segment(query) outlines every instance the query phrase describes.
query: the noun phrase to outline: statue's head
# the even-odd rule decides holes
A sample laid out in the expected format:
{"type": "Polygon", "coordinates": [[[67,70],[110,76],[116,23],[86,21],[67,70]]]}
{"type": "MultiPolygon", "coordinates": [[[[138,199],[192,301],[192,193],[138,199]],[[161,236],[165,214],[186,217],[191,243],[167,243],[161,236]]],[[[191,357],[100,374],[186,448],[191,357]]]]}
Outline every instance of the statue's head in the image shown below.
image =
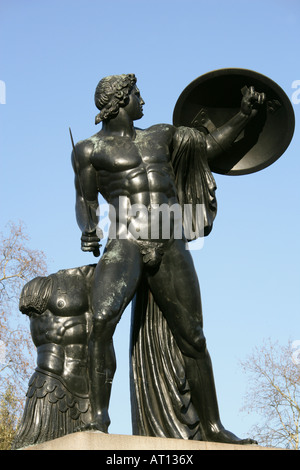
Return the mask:
{"type": "Polygon", "coordinates": [[[128,103],[130,94],[137,80],[134,74],[125,74],[121,75],[114,75],[103,78],[97,85],[94,98],[96,106],[101,112],[95,117],[95,124],[110,119],[118,114],[120,107],[124,107],[128,103]]]}

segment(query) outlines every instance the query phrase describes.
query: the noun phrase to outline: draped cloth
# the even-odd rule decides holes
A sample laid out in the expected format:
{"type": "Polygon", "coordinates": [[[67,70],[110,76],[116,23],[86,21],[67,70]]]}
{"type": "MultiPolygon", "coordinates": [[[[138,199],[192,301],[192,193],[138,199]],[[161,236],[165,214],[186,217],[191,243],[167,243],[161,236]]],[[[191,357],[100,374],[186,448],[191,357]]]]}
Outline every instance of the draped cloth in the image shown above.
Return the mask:
{"type": "MultiPolygon", "coordinates": [[[[216,184],[208,164],[206,156],[206,142],[204,134],[193,128],[179,127],[176,132],[173,142],[172,165],[174,169],[178,198],[180,204],[185,215],[184,205],[190,205],[192,208],[192,229],[196,233],[196,237],[202,236],[206,236],[211,232],[213,224],[217,211],[217,201],[215,196],[216,184]],[[202,217],[197,220],[197,205],[201,206],[202,217]]],[[[190,240],[188,232],[185,237],[190,240]]]]}
{"type": "MultiPolygon", "coordinates": [[[[131,359],[130,381],[133,434],[150,436],[202,440],[201,423],[192,401],[191,391],[186,376],[183,357],[169,328],[163,314],[155,302],[145,278],[141,283],[132,306],[131,359]]],[[[176,133],[173,144],[172,163],[174,170],[179,202],[182,207],[186,204],[192,206],[192,228],[197,236],[206,236],[211,232],[217,209],[217,204],[215,196],[216,184],[206,159],[206,147],[205,136],[195,129],[180,127],[176,133]],[[202,213],[200,224],[197,218],[197,205],[201,205],[202,213]]],[[[184,233],[189,241],[189,233],[184,233]]]]}
{"type": "Polygon", "coordinates": [[[166,321],[154,300],[151,293],[148,289],[146,282],[143,282],[136,296],[133,308],[133,313],[131,355],[131,372],[130,376],[131,396],[131,403],[133,434],[137,435],[201,440],[201,427],[198,416],[191,401],[191,395],[188,383],[185,376],[184,363],[181,353],[169,329],[166,321]]]}

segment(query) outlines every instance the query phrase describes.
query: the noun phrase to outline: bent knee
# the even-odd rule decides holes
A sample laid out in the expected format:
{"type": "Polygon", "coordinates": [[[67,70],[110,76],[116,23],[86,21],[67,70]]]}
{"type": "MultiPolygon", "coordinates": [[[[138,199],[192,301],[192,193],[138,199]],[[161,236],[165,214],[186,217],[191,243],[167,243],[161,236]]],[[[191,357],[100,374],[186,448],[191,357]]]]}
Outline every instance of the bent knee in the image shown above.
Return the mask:
{"type": "Polygon", "coordinates": [[[119,320],[121,313],[117,310],[110,308],[104,309],[104,308],[94,313],[92,321],[93,332],[97,335],[99,335],[105,332],[109,331],[113,332],[119,320]]]}

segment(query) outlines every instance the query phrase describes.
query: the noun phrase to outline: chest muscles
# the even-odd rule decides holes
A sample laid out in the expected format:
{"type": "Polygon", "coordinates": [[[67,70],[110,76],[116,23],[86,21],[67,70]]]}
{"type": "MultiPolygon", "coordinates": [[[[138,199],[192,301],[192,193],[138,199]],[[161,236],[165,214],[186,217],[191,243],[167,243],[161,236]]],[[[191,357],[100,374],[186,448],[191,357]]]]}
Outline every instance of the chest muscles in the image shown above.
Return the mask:
{"type": "Polygon", "coordinates": [[[155,132],[139,131],[134,141],[126,137],[108,137],[101,139],[95,147],[91,160],[92,164],[97,171],[113,172],[122,172],[143,167],[145,169],[150,165],[168,164],[170,160],[169,145],[169,140],[166,132],[155,132]]]}

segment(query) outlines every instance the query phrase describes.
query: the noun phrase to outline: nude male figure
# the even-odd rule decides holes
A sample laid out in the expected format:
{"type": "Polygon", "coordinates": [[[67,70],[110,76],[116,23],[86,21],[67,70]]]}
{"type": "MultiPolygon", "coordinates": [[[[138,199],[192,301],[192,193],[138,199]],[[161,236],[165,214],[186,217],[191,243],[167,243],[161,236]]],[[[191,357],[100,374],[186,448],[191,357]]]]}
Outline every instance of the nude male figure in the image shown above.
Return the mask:
{"type": "MultiPolygon", "coordinates": [[[[135,294],[142,276],[145,275],[156,302],[163,313],[184,357],[187,377],[191,386],[193,402],[204,424],[206,438],[211,441],[247,443],[254,441],[241,440],[223,427],[220,420],[211,363],[203,330],[200,290],[193,262],[184,237],[174,238],[174,221],[170,220],[170,239],[151,239],[150,220],[152,208],[162,204],[172,205],[179,202],[171,159],[173,144],[178,128],[167,124],[158,124],[144,130],[134,127],[134,121],[142,118],[144,102],[136,85],[134,74],[107,77],[99,82],[95,95],[96,105],[101,111],[96,118],[96,123],[102,121],[102,129],[92,137],[77,143],[72,155],[77,193],[76,210],[78,224],[82,232],[82,251],[93,251],[99,246],[99,239],[96,234],[98,197],[99,192],[114,209],[116,214],[115,237],[108,240],[105,250],[96,267],[92,299],[93,323],[89,344],[89,356],[90,394],[93,418],[88,428],[107,432],[110,422],[108,410],[112,382],[116,366],[113,344],[113,334],[124,310],[135,294]],[[129,210],[135,203],[147,208],[146,217],[144,210],[131,216],[129,210]],[[150,247],[150,264],[145,262],[145,245],[150,247]],[[137,233],[143,233],[144,239],[137,239],[137,233]],[[125,221],[123,215],[125,207],[128,215],[125,221]]],[[[201,155],[209,161],[217,156],[232,143],[253,116],[265,98],[251,87],[242,99],[240,112],[224,126],[205,136],[206,155],[201,155]]]]}

